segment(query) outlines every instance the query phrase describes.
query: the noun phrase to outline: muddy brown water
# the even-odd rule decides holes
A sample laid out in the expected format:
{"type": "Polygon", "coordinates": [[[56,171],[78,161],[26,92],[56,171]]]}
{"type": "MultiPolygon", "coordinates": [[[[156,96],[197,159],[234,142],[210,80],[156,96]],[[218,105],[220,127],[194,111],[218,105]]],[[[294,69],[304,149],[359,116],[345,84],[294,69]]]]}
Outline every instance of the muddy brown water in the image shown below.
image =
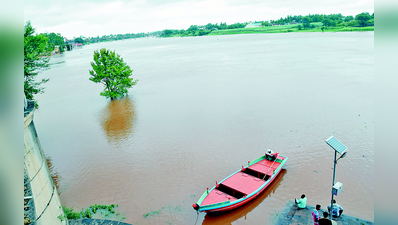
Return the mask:
{"type": "Polygon", "coordinates": [[[39,75],[51,80],[45,84],[45,93],[37,96],[40,107],[35,113],[35,124],[42,147],[50,159],[57,178],[62,204],[77,209],[85,208],[93,204],[119,204],[118,210],[127,217],[124,222],[139,224],[194,224],[197,218],[197,224],[272,224],[289,201],[305,193],[310,205],[321,204],[323,209],[330,203],[334,152],[324,141],[333,135],[350,149],[348,155],[339,161],[336,168],[336,181],[343,183],[343,191],[336,198],[346,214],[368,220],[374,221],[374,93],[374,32],[354,32],[350,33],[315,33],[259,34],[157,39],[152,38],[93,44],[52,57],[50,69],[39,75]],[[206,189],[263,154],[269,148],[289,158],[284,171],[270,188],[250,204],[228,213],[216,216],[196,213],[192,206],[206,189]],[[110,101],[99,95],[103,87],[88,80],[93,51],[104,47],[117,51],[133,69],[133,77],[140,80],[125,99],[110,101]]]}

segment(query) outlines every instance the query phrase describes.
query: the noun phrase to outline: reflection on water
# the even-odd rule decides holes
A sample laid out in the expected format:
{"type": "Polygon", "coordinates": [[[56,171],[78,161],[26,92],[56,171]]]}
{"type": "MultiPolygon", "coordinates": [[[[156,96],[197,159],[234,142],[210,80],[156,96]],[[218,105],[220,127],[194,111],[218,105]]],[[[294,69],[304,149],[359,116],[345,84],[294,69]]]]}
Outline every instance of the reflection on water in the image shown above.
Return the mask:
{"type": "Polygon", "coordinates": [[[50,175],[52,176],[54,183],[58,190],[58,194],[61,194],[59,186],[60,179],[61,177],[58,172],[55,171],[52,161],[51,157],[47,155],[46,158],[46,162],[49,169],[50,175]]]}
{"type": "Polygon", "coordinates": [[[128,138],[131,133],[133,132],[133,128],[135,119],[135,115],[134,106],[132,100],[128,97],[123,97],[125,98],[110,101],[104,109],[103,109],[101,117],[101,125],[103,130],[104,130],[107,137],[108,141],[112,143],[119,142],[128,138]]]}
{"type": "Polygon", "coordinates": [[[214,224],[233,224],[231,223],[238,220],[241,218],[247,219],[247,214],[249,213],[265,200],[268,197],[275,193],[276,189],[280,186],[280,184],[283,180],[283,176],[287,173],[286,169],[282,169],[280,173],[270,185],[266,189],[266,190],[259,195],[255,199],[241,207],[238,208],[238,209],[223,213],[215,213],[211,214],[207,213],[202,224],[207,224],[205,225],[214,224]]]}

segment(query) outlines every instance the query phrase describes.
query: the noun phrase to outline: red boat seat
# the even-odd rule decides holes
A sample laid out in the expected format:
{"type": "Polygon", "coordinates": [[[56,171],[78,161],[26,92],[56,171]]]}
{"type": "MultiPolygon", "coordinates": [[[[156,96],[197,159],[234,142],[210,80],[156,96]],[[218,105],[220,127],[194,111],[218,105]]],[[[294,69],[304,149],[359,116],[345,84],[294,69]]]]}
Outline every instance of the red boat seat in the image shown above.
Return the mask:
{"type": "Polygon", "coordinates": [[[221,183],[231,189],[236,190],[242,193],[247,195],[253,192],[263,185],[266,181],[242,172],[238,172],[221,183]]]}
{"type": "Polygon", "coordinates": [[[273,171],[277,170],[277,169],[280,165],[280,163],[279,162],[275,162],[267,160],[263,160],[259,162],[248,167],[249,168],[261,174],[266,174],[270,176],[274,175],[273,174],[273,171]]]}
{"type": "Polygon", "coordinates": [[[235,201],[238,199],[234,197],[218,190],[217,189],[213,189],[207,196],[203,201],[201,204],[201,206],[213,204],[227,201],[230,199],[231,202],[235,201]]]}

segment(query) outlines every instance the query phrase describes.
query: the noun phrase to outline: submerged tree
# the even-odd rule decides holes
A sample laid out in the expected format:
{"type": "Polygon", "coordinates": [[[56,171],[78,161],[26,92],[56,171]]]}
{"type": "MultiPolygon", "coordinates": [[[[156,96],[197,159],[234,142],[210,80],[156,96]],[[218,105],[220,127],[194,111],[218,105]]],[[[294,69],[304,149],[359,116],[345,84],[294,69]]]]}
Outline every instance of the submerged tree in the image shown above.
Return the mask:
{"type": "Polygon", "coordinates": [[[93,69],[89,71],[92,77],[88,78],[95,83],[100,83],[104,84],[104,91],[99,94],[113,100],[117,98],[122,97],[128,92],[128,88],[130,88],[137,83],[138,80],[133,80],[132,75],[132,70],[115,51],[111,51],[104,48],[100,50],[94,51],[94,62],[90,62],[93,69]]]}
{"type": "Polygon", "coordinates": [[[40,85],[48,81],[50,79],[43,79],[37,83],[34,79],[41,70],[49,67],[49,60],[50,52],[48,46],[48,40],[45,36],[41,35],[35,35],[35,29],[32,27],[30,22],[27,22],[24,27],[24,93],[27,99],[34,100],[33,96],[34,94],[43,93],[43,87],[40,87],[40,85]]]}

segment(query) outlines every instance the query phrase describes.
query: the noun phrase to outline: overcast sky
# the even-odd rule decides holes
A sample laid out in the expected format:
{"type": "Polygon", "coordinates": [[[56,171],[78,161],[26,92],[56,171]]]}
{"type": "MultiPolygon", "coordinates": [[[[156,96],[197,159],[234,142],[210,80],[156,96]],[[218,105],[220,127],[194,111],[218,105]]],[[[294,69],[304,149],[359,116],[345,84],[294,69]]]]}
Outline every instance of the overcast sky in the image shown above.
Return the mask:
{"type": "Polygon", "coordinates": [[[51,0],[25,0],[24,11],[24,21],[31,21],[32,26],[36,28],[37,33],[49,32],[60,33],[63,37],[71,38],[80,36],[91,37],[106,35],[157,31],[167,29],[186,29],[191,25],[204,25],[208,23],[216,23],[225,22],[229,24],[248,21],[277,19],[289,15],[330,14],[356,15],[362,12],[374,13],[374,0],[330,0],[326,1],[312,0],[128,0],[115,1],[109,0],[67,0],[63,1],[51,0]]]}

